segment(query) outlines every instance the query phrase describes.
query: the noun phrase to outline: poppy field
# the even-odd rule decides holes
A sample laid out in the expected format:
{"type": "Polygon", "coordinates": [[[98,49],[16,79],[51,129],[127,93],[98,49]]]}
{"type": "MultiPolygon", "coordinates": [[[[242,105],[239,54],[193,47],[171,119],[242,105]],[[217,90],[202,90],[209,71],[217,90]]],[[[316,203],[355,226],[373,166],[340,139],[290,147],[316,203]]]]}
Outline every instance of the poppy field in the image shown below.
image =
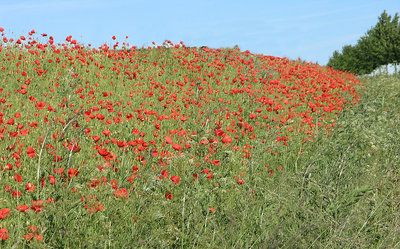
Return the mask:
{"type": "MultiPolygon", "coordinates": [[[[359,78],[354,75],[303,61],[256,54],[238,49],[220,49],[187,47],[183,42],[175,44],[170,41],[144,48],[133,47],[112,37],[114,44],[105,44],[98,48],[82,44],[69,35],[62,44],[55,44],[52,36],[38,33],[34,30],[16,39],[8,38],[6,30],[1,28],[0,52],[0,246],[6,248],[56,248],[199,247],[266,247],[266,241],[278,241],[286,237],[278,227],[284,217],[293,217],[281,196],[270,195],[277,186],[293,186],[289,177],[304,172],[305,166],[310,167],[311,153],[322,146],[319,141],[332,137],[342,114],[356,107],[365,91],[359,78]]],[[[304,194],[301,189],[295,197],[300,199],[304,194]]],[[[302,188],[307,180],[302,174],[302,188]]],[[[302,221],[307,222],[306,212],[302,221]]],[[[277,242],[276,247],[286,246],[277,242]]]]}

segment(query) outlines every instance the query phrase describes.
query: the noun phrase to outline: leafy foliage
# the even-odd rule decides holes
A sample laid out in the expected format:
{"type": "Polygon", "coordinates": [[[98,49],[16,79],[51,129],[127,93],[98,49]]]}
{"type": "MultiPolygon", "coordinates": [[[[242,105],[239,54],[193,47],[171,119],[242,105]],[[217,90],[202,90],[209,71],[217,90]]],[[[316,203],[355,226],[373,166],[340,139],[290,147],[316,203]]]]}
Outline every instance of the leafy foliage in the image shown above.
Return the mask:
{"type": "Polygon", "coordinates": [[[337,70],[341,70],[350,71],[357,74],[369,74],[379,67],[385,65],[392,64],[396,64],[400,62],[400,26],[398,13],[397,12],[393,18],[384,11],[378,19],[378,23],[372,28],[365,33],[365,35],[360,38],[355,46],[347,45],[343,47],[341,53],[337,51],[334,52],[327,65],[337,70]]]}

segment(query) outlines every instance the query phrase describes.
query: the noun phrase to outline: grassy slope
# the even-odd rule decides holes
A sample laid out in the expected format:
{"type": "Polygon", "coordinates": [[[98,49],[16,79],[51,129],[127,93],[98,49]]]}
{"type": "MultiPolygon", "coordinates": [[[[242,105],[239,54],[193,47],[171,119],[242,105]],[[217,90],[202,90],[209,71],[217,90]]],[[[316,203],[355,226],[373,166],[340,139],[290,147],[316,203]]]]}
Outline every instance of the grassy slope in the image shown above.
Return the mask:
{"type": "MultiPolygon", "coordinates": [[[[25,242],[22,234],[10,234],[10,239],[0,244],[0,248],[13,245],[17,248],[24,246],[58,248],[126,248],[133,247],[156,248],[176,247],[187,248],[274,248],[278,247],[293,248],[362,248],[375,247],[392,248],[400,245],[396,244],[400,235],[398,207],[400,203],[399,162],[400,115],[398,111],[400,104],[400,78],[365,78],[366,92],[359,105],[342,113],[336,128],[329,137],[322,135],[312,143],[294,145],[278,159],[271,156],[265,163],[273,166],[282,165],[284,170],[274,170],[274,177],[269,176],[268,169],[250,160],[244,184],[240,186],[233,181],[230,172],[218,175],[218,181],[209,181],[202,177],[194,183],[182,178],[179,187],[159,183],[150,172],[143,172],[135,182],[136,190],[128,200],[116,200],[107,189],[96,190],[96,195],[106,208],[95,215],[88,215],[79,196],[71,196],[68,188],[58,188],[57,205],[48,205],[45,212],[14,215],[7,219],[10,231],[22,231],[25,226],[36,225],[43,229],[42,233],[46,235],[44,241],[25,242]],[[164,194],[170,191],[174,193],[174,200],[166,200],[164,194]],[[302,146],[303,154],[294,153],[301,148],[296,146],[302,146]],[[209,207],[214,207],[216,211],[210,212],[209,207]]],[[[182,175],[191,176],[193,169],[188,166],[187,159],[177,157],[173,163],[182,175]]],[[[229,161],[230,166],[241,163],[229,155],[223,159],[229,161]]],[[[254,155],[261,155],[266,152],[259,149],[254,155]]],[[[87,201],[95,206],[97,200],[87,201]]],[[[236,170],[231,166],[225,171],[236,170]]],[[[0,196],[0,202],[8,201],[0,196]]]]}
{"type": "MultiPolygon", "coordinates": [[[[184,247],[192,246],[202,248],[208,247],[245,248],[273,248],[277,247],[298,248],[368,248],[372,247],[389,248],[397,248],[400,231],[400,214],[398,210],[400,203],[400,171],[399,167],[400,163],[400,114],[398,110],[400,103],[400,78],[367,78],[365,82],[366,92],[358,106],[343,113],[335,130],[330,137],[321,136],[320,140],[310,146],[297,160],[297,171],[287,172],[271,179],[263,179],[256,177],[248,186],[248,193],[239,193],[228,195],[218,188],[212,189],[189,189],[186,194],[185,211],[181,202],[177,203],[175,216],[179,222],[171,227],[171,231],[165,231],[163,226],[158,230],[149,229],[145,234],[153,234],[154,237],[147,237],[141,246],[154,246],[159,245],[180,246],[183,238],[184,247]],[[197,218],[202,216],[200,210],[202,200],[208,198],[218,200],[219,205],[213,215],[207,215],[205,220],[197,218]],[[155,241],[156,234],[165,240],[155,241]],[[256,196],[252,195],[251,190],[256,190],[256,196]],[[183,214],[185,222],[181,224],[183,214]],[[172,235],[176,228],[176,237],[172,235]]],[[[292,165],[296,162],[292,160],[287,163],[292,165]]]]}
{"type": "Polygon", "coordinates": [[[395,248],[399,246],[398,240],[400,233],[400,214],[398,208],[400,204],[399,194],[400,190],[399,177],[400,169],[400,114],[398,110],[400,103],[400,78],[382,78],[365,78],[365,86],[367,90],[359,105],[354,108],[343,113],[339,120],[338,126],[330,137],[322,137],[318,142],[307,149],[308,153],[302,158],[300,170],[292,174],[286,174],[268,195],[267,199],[271,199],[274,204],[280,203],[280,207],[276,210],[273,219],[276,224],[271,226],[268,233],[265,233],[265,245],[260,242],[256,246],[267,247],[276,247],[353,248],[368,248],[372,247],[389,248],[395,248]]]}
{"type": "Polygon", "coordinates": [[[400,78],[367,78],[365,82],[366,92],[358,106],[343,113],[334,132],[328,137],[321,136],[320,140],[306,148],[304,153],[293,160],[288,160],[287,168],[294,168],[295,163],[298,170],[286,171],[269,178],[255,173],[253,180],[246,182],[246,188],[237,188],[227,192],[222,179],[218,188],[207,182],[196,184],[187,183],[176,191],[174,201],[165,201],[158,197],[138,198],[128,206],[113,206],[104,211],[104,220],[91,220],[90,216],[82,215],[79,222],[65,214],[63,222],[59,219],[53,223],[54,238],[61,238],[68,234],[68,240],[55,242],[66,247],[108,247],[117,248],[135,246],[145,247],[220,248],[362,248],[378,247],[385,248],[394,248],[399,246],[398,241],[400,230],[399,196],[400,192],[400,155],[400,115],[398,111],[400,104],[400,78]],[[133,209],[137,211],[138,218],[135,222],[124,214],[133,209]],[[204,207],[215,206],[215,210],[212,214],[204,207]]]}

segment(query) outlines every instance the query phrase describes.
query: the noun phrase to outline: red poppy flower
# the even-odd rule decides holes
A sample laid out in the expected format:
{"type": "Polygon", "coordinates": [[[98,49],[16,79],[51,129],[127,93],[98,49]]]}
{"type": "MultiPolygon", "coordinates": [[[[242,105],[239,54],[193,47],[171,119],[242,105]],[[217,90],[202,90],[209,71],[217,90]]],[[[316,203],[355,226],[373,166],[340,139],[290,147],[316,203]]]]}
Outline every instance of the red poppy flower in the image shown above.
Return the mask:
{"type": "Polygon", "coordinates": [[[215,211],[215,208],[214,207],[210,207],[209,209],[211,213],[215,211]]]}
{"type": "Polygon", "coordinates": [[[29,146],[27,149],[27,151],[28,157],[32,158],[33,157],[36,155],[35,150],[34,148],[33,150],[33,148],[29,146]]]}
{"type": "Polygon", "coordinates": [[[12,118],[10,118],[7,122],[8,125],[13,125],[14,123],[14,119],[12,118]]]}
{"type": "Polygon", "coordinates": [[[36,187],[31,183],[27,183],[25,189],[25,190],[29,192],[33,192],[34,191],[36,187]]]}
{"type": "Polygon", "coordinates": [[[4,185],[4,190],[9,193],[13,192],[12,191],[12,187],[8,185],[6,185],[5,187],[4,185]]]}
{"type": "Polygon", "coordinates": [[[0,209],[0,220],[2,220],[8,218],[8,217],[10,213],[10,209],[8,208],[3,208],[5,209],[0,209]]]}
{"type": "Polygon", "coordinates": [[[72,150],[74,152],[78,152],[82,149],[81,148],[75,140],[72,141],[68,143],[65,142],[63,143],[64,147],[70,151],[72,150]]]}
{"type": "Polygon", "coordinates": [[[45,108],[46,104],[45,102],[39,101],[39,102],[35,104],[35,107],[39,110],[40,110],[45,108]]]}
{"type": "Polygon", "coordinates": [[[13,191],[12,195],[15,199],[15,197],[19,197],[21,194],[21,192],[17,190],[16,190],[14,191],[13,191]]]}
{"type": "Polygon", "coordinates": [[[96,136],[92,136],[93,140],[96,142],[100,140],[102,138],[100,136],[94,135],[96,136]]]}
{"type": "Polygon", "coordinates": [[[48,197],[47,201],[46,199],[46,204],[54,203],[55,205],[56,201],[54,198],[50,197],[48,197]]]}
{"type": "Polygon", "coordinates": [[[219,129],[215,129],[217,130],[214,130],[215,134],[217,137],[220,136],[224,135],[224,131],[219,129]]]}
{"type": "Polygon", "coordinates": [[[240,185],[244,184],[244,181],[241,179],[237,179],[237,183],[240,185]]]}
{"type": "Polygon", "coordinates": [[[69,178],[71,178],[76,176],[80,173],[79,172],[77,169],[71,168],[68,170],[68,174],[69,178]]]}
{"type": "Polygon", "coordinates": [[[17,211],[25,213],[29,212],[29,206],[25,205],[18,205],[17,207],[16,205],[16,210],[19,210],[17,211]]]}
{"type": "Polygon", "coordinates": [[[12,156],[15,157],[13,158],[17,160],[20,159],[20,155],[17,153],[13,153],[12,156]]]}
{"type": "Polygon", "coordinates": [[[56,168],[58,169],[54,170],[55,173],[59,175],[63,174],[64,170],[64,168],[56,168]]]}
{"type": "Polygon", "coordinates": [[[26,130],[21,130],[20,133],[22,136],[27,136],[30,132],[30,130],[28,129],[24,129],[26,130]]]}
{"type": "Polygon", "coordinates": [[[0,238],[3,240],[7,240],[9,237],[9,233],[7,229],[3,227],[1,228],[0,229],[0,238]]]}
{"type": "Polygon", "coordinates": [[[208,139],[203,138],[203,139],[200,140],[200,143],[203,145],[207,145],[209,143],[208,139]]]}
{"type": "Polygon", "coordinates": [[[63,158],[62,157],[58,155],[54,155],[53,163],[54,162],[62,162],[63,160],[63,158]]]}
{"type": "Polygon", "coordinates": [[[168,176],[170,174],[165,170],[160,170],[160,174],[164,177],[165,180],[168,176]]]}
{"type": "Polygon", "coordinates": [[[166,136],[165,139],[167,144],[172,144],[173,142],[171,138],[172,137],[166,136]]]}
{"type": "Polygon", "coordinates": [[[170,178],[173,182],[174,184],[178,184],[180,180],[179,176],[175,175],[170,178]]]}
{"type": "Polygon", "coordinates": [[[119,147],[127,147],[127,143],[124,141],[119,140],[120,141],[117,141],[118,148],[119,147]]]}
{"type": "Polygon", "coordinates": [[[102,114],[98,113],[96,114],[96,118],[100,120],[104,120],[105,118],[102,114]]]}
{"type": "Polygon", "coordinates": [[[183,147],[181,145],[177,144],[173,144],[172,146],[175,150],[179,151],[182,150],[183,147]]]}
{"type": "Polygon", "coordinates": [[[104,130],[102,133],[106,136],[110,136],[111,134],[112,133],[108,130],[104,130]]]}
{"type": "Polygon", "coordinates": [[[173,199],[173,195],[171,193],[167,193],[165,194],[166,200],[172,200],[173,199]]]}
{"type": "Polygon", "coordinates": [[[20,182],[22,182],[22,176],[17,173],[15,173],[14,176],[15,181],[20,182]]]}
{"type": "Polygon", "coordinates": [[[28,241],[32,241],[34,237],[34,234],[32,233],[28,233],[23,236],[25,240],[26,239],[28,241]]]}
{"type": "Polygon", "coordinates": [[[54,185],[56,182],[56,178],[52,175],[50,175],[48,176],[50,184],[54,185]]]}
{"type": "Polygon", "coordinates": [[[41,211],[43,207],[42,204],[43,206],[43,201],[41,200],[37,200],[39,201],[32,201],[31,204],[32,204],[31,209],[35,211],[35,212],[39,212],[41,211]]]}
{"type": "Polygon", "coordinates": [[[106,150],[108,149],[98,149],[98,153],[102,156],[104,157],[109,155],[111,153],[106,150]]]}
{"type": "Polygon", "coordinates": [[[4,30],[4,28],[0,27],[0,32],[3,32],[4,30]]]}
{"type": "Polygon", "coordinates": [[[124,188],[120,189],[118,189],[118,190],[114,192],[114,196],[118,198],[125,199],[126,199],[130,196],[129,195],[128,191],[124,188]]]}
{"type": "Polygon", "coordinates": [[[222,139],[222,142],[226,144],[227,142],[228,144],[232,143],[232,138],[228,135],[224,135],[222,139]]]}

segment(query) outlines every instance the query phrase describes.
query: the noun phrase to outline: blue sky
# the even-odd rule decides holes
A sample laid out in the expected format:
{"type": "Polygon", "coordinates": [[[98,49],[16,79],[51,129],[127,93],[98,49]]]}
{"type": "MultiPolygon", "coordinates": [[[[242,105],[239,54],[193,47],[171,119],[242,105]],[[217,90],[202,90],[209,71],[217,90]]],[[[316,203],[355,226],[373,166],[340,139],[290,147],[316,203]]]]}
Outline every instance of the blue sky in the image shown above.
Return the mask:
{"type": "Polygon", "coordinates": [[[200,46],[204,45],[215,48],[238,45],[243,50],[270,55],[295,59],[299,58],[321,64],[326,64],[333,52],[348,44],[354,44],[370,28],[376,24],[378,17],[385,9],[393,16],[396,12],[400,12],[400,0],[349,0],[323,1],[293,0],[289,1],[215,0],[194,1],[186,0],[143,1],[129,0],[22,0],[2,0],[0,4],[0,27],[4,28],[7,37],[25,35],[34,28],[38,33],[46,33],[53,36],[57,42],[63,42],[67,36],[71,35],[80,42],[86,44],[90,43],[97,47],[104,43],[113,44],[111,38],[114,34],[120,43],[125,42],[141,47],[150,45],[153,40],[159,45],[167,39],[175,43],[182,41],[188,46],[200,46]]]}

